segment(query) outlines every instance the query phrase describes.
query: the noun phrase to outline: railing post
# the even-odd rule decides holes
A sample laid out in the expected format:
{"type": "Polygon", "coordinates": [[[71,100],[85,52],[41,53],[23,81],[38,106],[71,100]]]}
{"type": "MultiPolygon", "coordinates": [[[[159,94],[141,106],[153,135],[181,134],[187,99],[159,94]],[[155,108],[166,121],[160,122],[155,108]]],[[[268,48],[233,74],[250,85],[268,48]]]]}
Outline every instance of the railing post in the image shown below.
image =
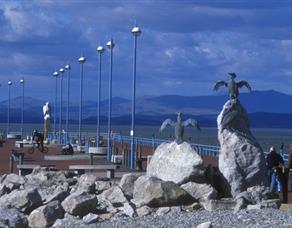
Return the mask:
{"type": "Polygon", "coordinates": [[[10,155],[9,164],[9,172],[12,173],[13,173],[14,165],[14,158],[12,154],[10,155]]]}

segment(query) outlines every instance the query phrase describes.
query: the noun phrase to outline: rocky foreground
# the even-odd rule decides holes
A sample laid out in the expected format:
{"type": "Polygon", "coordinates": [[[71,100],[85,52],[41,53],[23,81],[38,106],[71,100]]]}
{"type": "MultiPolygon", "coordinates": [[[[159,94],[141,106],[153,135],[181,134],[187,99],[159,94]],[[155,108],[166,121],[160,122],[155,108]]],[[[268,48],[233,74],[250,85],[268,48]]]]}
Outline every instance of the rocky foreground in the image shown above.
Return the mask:
{"type": "Polygon", "coordinates": [[[216,191],[210,185],[191,182],[180,185],[156,178],[134,174],[127,174],[118,182],[98,178],[92,174],[85,174],[78,176],[71,172],[65,171],[51,171],[44,168],[36,168],[33,173],[23,177],[15,174],[4,175],[0,177],[0,227],[14,227],[18,228],[25,227],[195,227],[201,223],[209,222],[200,227],[211,227],[211,223],[215,227],[261,227],[270,226],[287,227],[292,226],[292,213],[278,210],[280,200],[264,200],[257,204],[249,205],[247,210],[234,211],[237,202],[232,199],[216,199],[216,191]]]}

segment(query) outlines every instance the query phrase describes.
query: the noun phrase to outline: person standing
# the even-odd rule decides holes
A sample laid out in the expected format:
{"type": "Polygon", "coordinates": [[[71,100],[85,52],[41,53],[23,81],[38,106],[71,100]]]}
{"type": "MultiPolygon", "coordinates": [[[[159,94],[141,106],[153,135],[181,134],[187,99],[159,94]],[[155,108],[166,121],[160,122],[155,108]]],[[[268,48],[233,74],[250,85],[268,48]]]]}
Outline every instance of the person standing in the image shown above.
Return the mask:
{"type": "Polygon", "coordinates": [[[273,147],[270,147],[269,153],[266,158],[266,163],[270,180],[270,186],[269,191],[272,192],[273,192],[276,184],[276,180],[278,179],[278,181],[282,181],[282,167],[284,167],[284,161],[282,157],[277,153],[275,147],[271,146],[273,147]]]}

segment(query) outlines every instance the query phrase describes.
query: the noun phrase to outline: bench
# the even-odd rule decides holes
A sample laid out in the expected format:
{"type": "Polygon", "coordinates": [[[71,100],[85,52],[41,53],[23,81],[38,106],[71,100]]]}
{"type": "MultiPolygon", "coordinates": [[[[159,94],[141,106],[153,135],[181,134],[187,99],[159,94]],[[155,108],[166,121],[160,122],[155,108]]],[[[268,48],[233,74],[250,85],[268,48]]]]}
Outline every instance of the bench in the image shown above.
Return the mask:
{"type": "Polygon", "coordinates": [[[110,179],[114,178],[114,172],[117,168],[117,166],[115,165],[70,165],[69,168],[69,170],[74,170],[78,172],[79,173],[83,172],[87,170],[106,170],[107,176],[107,178],[111,178],[110,179]]]}
{"type": "Polygon", "coordinates": [[[53,168],[56,166],[54,165],[46,165],[30,164],[18,164],[17,167],[19,170],[19,176],[25,175],[31,173],[33,169],[37,168],[38,167],[46,167],[53,168]]]}

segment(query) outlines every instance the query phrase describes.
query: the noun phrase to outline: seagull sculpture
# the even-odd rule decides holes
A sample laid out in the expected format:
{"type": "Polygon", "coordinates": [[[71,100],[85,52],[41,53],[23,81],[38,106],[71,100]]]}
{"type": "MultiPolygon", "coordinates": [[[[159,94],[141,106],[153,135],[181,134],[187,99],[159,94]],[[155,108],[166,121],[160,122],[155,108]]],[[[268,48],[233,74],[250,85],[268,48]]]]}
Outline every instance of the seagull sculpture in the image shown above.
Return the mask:
{"type": "Polygon", "coordinates": [[[239,88],[243,87],[244,85],[250,92],[251,90],[251,88],[248,82],[243,80],[238,82],[235,82],[236,74],[233,72],[227,74],[231,75],[230,76],[230,78],[228,82],[221,80],[223,81],[220,81],[216,82],[213,89],[216,91],[218,91],[220,87],[224,86],[227,87],[228,87],[229,93],[230,98],[233,99],[237,99],[239,95],[239,88]]]}
{"type": "Polygon", "coordinates": [[[175,128],[175,141],[177,144],[181,144],[183,142],[184,128],[190,125],[190,126],[194,127],[199,130],[201,130],[199,126],[197,121],[191,118],[186,120],[187,121],[182,121],[181,117],[183,113],[179,112],[177,114],[177,122],[172,121],[170,118],[165,120],[162,124],[160,128],[160,132],[162,132],[167,126],[171,126],[175,128]]]}

